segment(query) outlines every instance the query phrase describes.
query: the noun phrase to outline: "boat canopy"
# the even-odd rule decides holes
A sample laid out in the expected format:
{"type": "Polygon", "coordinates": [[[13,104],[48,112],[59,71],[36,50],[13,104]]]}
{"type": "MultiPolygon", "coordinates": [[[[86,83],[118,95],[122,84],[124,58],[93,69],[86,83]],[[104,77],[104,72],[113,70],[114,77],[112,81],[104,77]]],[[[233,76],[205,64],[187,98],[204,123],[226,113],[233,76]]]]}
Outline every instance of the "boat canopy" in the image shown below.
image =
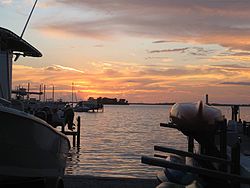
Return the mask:
{"type": "Polygon", "coordinates": [[[12,50],[10,51],[19,53],[24,56],[39,57],[43,56],[42,55],[42,53],[30,44],[17,35],[11,31],[7,29],[0,27],[0,51],[12,50]]]}

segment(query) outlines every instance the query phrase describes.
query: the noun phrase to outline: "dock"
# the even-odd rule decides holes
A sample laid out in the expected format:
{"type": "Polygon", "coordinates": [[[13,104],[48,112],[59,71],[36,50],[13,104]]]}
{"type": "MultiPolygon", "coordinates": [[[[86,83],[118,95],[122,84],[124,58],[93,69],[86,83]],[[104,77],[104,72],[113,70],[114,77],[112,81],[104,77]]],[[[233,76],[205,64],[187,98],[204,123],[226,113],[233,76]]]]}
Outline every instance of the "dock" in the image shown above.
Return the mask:
{"type": "Polygon", "coordinates": [[[72,139],[73,143],[73,147],[77,146],[79,149],[80,145],[80,141],[81,127],[80,116],[78,116],[77,119],[76,130],[74,131],[66,131],[65,129],[65,125],[62,125],[61,128],[61,132],[66,135],[68,136],[72,136],[73,137],[72,139]]]}
{"type": "MultiPolygon", "coordinates": [[[[215,104],[215,106],[231,106],[232,112],[232,118],[228,120],[224,118],[224,121],[216,122],[217,129],[214,136],[210,135],[206,144],[213,144],[217,148],[216,151],[211,147],[208,149],[213,149],[210,153],[207,153],[205,143],[201,142],[197,138],[204,137],[193,134],[195,136],[193,139],[189,134],[185,134],[188,140],[187,147],[187,151],[178,150],[171,148],[157,145],[153,147],[155,152],[154,157],[144,156],[141,157],[141,162],[145,164],[161,167],[164,169],[158,174],[157,173],[157,178],[159,181],[158,185],[164,185],[164,183],[168,177],[164,172],[165,169],[169,169],[176,170],[183,173],[191,173],[197,175],[206,181],[206,187],[214,186],[219,187],[224,186],[238,188],[245,187],[250,188],[250,122],[242,121],[239,116],[239,106],[248,107],[248,105],[234,104],[215,104]],[[180,157],[187,158],[187,157],[198,163],[198,165],[191,165],[188,163],[182,163],[169,160],[166,160],[167,156],[176,155],[180,157]],[[194,139],[195,137],[198,145],[194,146],[194,139]]],[[[161,127],[171,128],[182,132],[182,129],[174,123],[170,121],[169,123],[160,123],[161,127]]],[[[208,96],[206,96],[206,104],[211,105],[208,101],[208,96]]],[[[181,184],[179,179],[177,184],[181,184]]]]}

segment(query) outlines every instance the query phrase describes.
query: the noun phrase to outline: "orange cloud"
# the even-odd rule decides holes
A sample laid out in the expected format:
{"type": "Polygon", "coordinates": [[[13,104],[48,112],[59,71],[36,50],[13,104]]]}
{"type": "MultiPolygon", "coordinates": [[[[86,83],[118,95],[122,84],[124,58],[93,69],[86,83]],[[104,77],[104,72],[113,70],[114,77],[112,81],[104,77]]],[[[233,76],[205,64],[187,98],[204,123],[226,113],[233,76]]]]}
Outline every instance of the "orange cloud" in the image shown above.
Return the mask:
{"type": "MultiPolygon", "coordinates": [[[[129,36],[144,38],[160,39],[171,39],[171,41],[188,42],[186,41],[208,44],[217,44],[226,47],[238,49],[249,49],[249,40],[250,36],[249,27],[249,14],[250,3],[246,1],[200,1],[198,2],[194,0],[176,1],[167,0],[163,1],[153,1],[155,2],[136,0],[130,1],[102,0],[104,1],[90,0],[81,1],[77,0],[62,0],[53,4],[52,7],[57,6],[64,10],[71,19],[44,19],[36,26],[43,31],[57,35],[59,34],[91,38],[91,39],[110,40],[111,38],[129,36]],[[93,16],[82,15],[83,10],[93,16]]],[[[161,43],[170,40],[158,40],[158,43],[161,43]]]]}

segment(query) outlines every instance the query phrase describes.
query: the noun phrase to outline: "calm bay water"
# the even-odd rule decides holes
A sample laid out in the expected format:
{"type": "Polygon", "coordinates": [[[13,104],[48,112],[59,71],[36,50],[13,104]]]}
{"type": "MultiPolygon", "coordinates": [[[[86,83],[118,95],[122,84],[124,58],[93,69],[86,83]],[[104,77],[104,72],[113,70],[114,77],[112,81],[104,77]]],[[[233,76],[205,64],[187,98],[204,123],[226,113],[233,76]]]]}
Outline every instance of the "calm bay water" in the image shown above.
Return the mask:
{"type": "MultiPolygon", "coordinates": [[[[154,178],[157,172],[160,168],[143,164],[141,162],[141,155],[153,156],[154,152],[153,147],[156,145],[162,145],[168,147],[179,149],[186,150],[187,142],[186,137],[181,133],[176,130],[168,128],[160,127],[160,123],[166,123],[169,119],[169,111],[172,106],[158,105],[129,105],[127,106],[105,105],[103,113],[76,113],[76,117],[81,116],[81,146],[79,150],[76,148],[72,148],[68,157],[66,172],[69,175],[85,175],[104,176],[127,177],[154,178]]],[[[241,112],[240,115],[243,120],[250,121],[250,108],[241,108],[241,112]]],[[[222,107],[222,111],[226,118],[231,118],[231,108],[222,107]]]]}

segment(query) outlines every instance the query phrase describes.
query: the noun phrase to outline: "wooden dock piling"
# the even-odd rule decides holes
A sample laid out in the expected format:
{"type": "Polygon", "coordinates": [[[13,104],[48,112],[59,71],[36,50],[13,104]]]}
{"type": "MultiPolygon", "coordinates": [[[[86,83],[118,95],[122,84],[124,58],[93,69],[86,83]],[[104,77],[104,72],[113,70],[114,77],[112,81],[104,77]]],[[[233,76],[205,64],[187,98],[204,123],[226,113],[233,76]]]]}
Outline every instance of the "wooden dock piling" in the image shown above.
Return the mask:
{"type": "Polygon", "coordinates": [[[223,119],[225,120],[220,124],[220,145],[219,143],[220,148],[221,158],[227,159],[227,119],[223,119]]]}
{"type": "Polygon", "coordinates": [[[77,119],[77,147],[81,146],[80,145],[80,124],[81,126],[80,120],[80,116],[78,116],[77,119]]]}
{"type": "Polygon", "coordinates": [[[190,136],[187,137],[188,141],[188,151],[193,153],[194,151],[194,138],[190,136]]]}
{"type": "Polygon", "coordinates": [[[80,116],[78,116],[77,119],[76,131],[65,131],[65,127],[63,125],[61,131],[61,132],[68,136],[72,136],[73,147],[77,146],[79,149],[80,145],[80,133],[81,127],[80,129],[81,125],[80,120],[80,116]]]}
{"type": "Polygon", "coordinates": [[[246,135],[246,129],[247,125],[245,119],[243,122],[243,134],[246,135]]]}

